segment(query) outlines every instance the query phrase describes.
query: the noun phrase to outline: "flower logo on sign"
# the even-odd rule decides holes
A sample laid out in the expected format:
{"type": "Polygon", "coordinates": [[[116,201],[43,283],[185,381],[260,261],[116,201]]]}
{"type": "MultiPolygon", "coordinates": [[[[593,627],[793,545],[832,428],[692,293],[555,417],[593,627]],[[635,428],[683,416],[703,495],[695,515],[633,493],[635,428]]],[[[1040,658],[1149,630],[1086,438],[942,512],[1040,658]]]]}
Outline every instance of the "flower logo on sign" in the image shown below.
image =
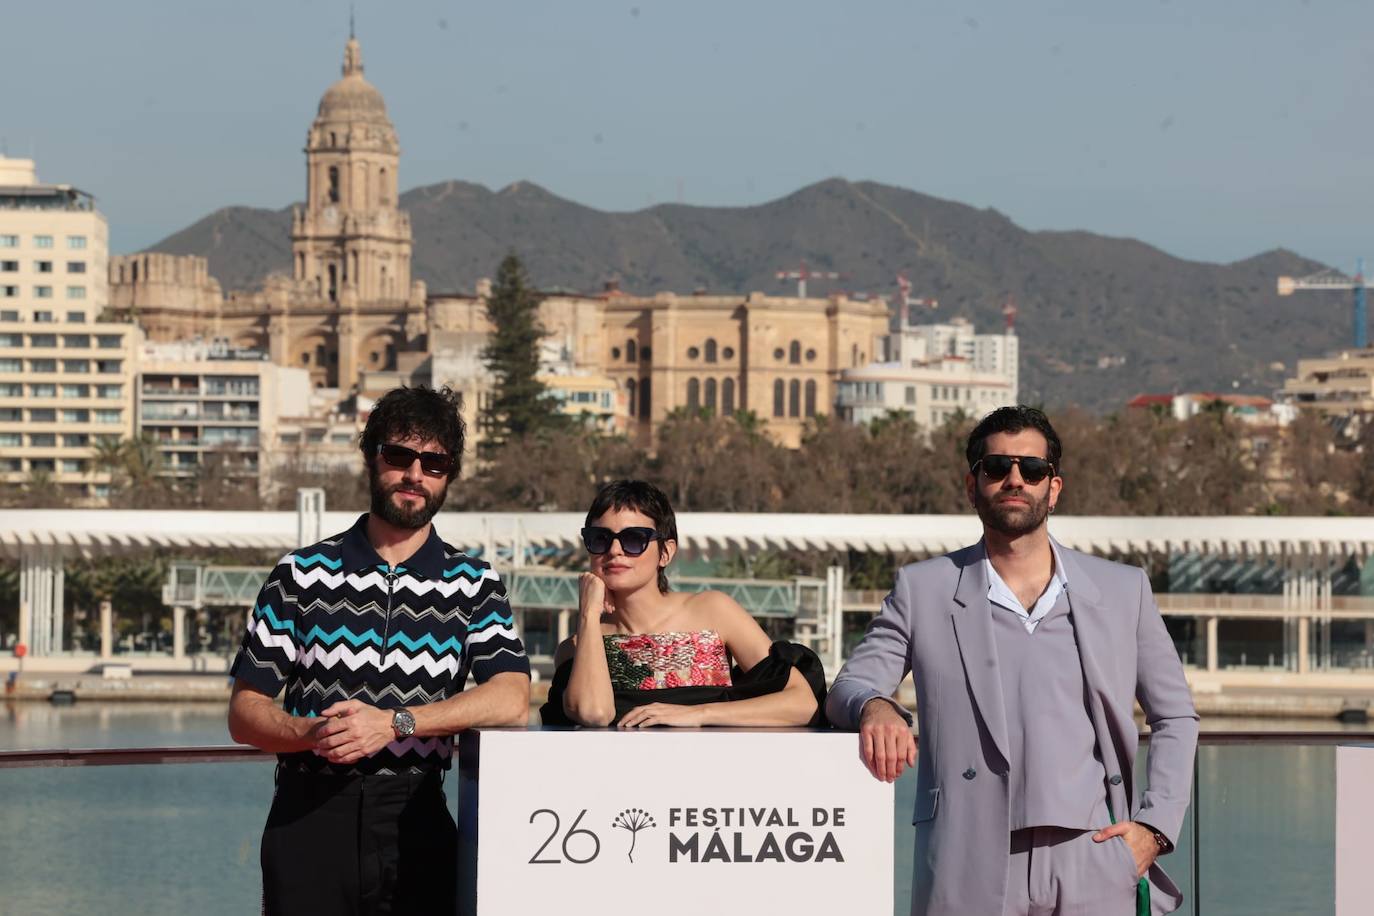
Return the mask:
{"type": "Polygon", "coordinates": [[[627,830],[631,836],[631,843],[628,855],[629,861],[633,864],[633,853],[638,832],[644,829],[657,826],[652,816],[641,808],[630,808],[619,813],[613,821],[612,827],[627,830]]]}

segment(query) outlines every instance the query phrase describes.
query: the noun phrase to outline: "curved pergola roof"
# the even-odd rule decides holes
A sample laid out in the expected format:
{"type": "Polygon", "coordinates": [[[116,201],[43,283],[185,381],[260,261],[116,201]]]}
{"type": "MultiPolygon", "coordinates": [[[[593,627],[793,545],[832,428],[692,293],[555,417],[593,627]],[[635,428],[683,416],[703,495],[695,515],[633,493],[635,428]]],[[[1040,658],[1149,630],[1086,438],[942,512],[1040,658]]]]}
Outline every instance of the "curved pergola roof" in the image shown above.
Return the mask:
{"type": "MultiPolygon", "coordinates": [[[[0,555],[15,558],[28,548],[48,548],[65,555],[93,556],[148,551],[190,552],[198,549],[243,548],[285,552],[298,546],[298,515],[293,512],[224,512],[144,510],[9,510],[0,513],[0,555]]],[[[1067,546],[1097,554],[1158,553],[1177,550],[1222,554],[1330,554],[1367,558],[1374,550],[1374,519],[1364,517],[1121,517],[1055,516],[1050,523],[1052,534],[1067,546]]],[[[684,513],[677,518],[683,548],[693,553],[776,550],[889,552],[919,556],[941,554],[976,541],[982,531],[975,515],[906,515],[684,513]]],[[[577,546],[583,516],[579,513],[443,513],[435,518],[439,533],[451,544],[468,549],[506,547],[516,544],[553,549],[577,546]]],[[[326,535],[346,529],[355,521],[355,513],[329,512],[321,518],[320,531],[326,535]]]]}

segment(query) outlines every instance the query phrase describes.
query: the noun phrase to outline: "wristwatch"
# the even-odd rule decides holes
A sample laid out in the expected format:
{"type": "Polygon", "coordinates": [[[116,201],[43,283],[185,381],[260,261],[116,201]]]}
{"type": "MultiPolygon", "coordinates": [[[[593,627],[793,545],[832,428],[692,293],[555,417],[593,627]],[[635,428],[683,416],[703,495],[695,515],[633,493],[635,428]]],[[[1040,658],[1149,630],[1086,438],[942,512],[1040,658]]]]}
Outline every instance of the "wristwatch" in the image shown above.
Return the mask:
{"type": "Polygon", "coordinates": [[[412,713],[404,708],[398,708],[393,712],[392,725],[396,738],[400,739],[413,735],[416,727],[416,722],[412,713]]]}
{"type": "Polygon", "coordinates": [[[1163,854],[1168,852],[1173,848],[1173,844],[1162,832],[1147,824],[1140,824],[1150,831],[1159,849],[1159,854],[1163,854]]]}

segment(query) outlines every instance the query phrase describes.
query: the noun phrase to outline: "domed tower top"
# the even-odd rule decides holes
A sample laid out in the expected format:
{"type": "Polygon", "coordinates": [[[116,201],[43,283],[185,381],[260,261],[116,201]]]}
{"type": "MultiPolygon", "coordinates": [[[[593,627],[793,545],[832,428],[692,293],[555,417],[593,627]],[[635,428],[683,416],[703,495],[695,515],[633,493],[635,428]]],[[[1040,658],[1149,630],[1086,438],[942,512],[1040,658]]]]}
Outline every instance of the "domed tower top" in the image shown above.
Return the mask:
{"type": "Polygon", "coordinates": [[[399,153],[398,142],[381,93],[365,79],[360,44],[351,34],[345,47],[341,78],[327,89],[320,100],[317,116],[312,125],[308,139],[307,150],[344,147],[359,150],[399,153]]]}
{"type": "MultiPolygon", "coordinates": [[[[319,298],[335,306],[387,303],[403,308],[411,294],[410,268],[412,236],[409,218],[398,206],[399,144],[380,92],[364,79],[361,50],[356,37],[350,34],[345,49],[341,78],[325,91],[307,137],[306,203],[295,211],[292,226],[294,278],[313,285],[319,298]]],[[[339,354],[339,380],[350,378],[353,355],[339,354]]]]}

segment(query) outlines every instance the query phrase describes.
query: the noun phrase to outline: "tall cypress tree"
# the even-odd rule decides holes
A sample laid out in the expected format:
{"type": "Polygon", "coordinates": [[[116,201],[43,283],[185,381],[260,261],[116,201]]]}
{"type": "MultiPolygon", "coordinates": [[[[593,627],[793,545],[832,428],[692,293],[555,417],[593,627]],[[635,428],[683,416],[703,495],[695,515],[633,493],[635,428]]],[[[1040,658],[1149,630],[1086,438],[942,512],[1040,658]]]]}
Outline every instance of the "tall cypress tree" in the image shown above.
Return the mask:
{"type": "Polygon", "coordinates": [[[539,367],[539,343],[546,333],[539,321],[537,298],[529,287],[521,260],[513,253],[506,256],[499,267],[485,307],[494,329],[481,357],[495,380],[492,396],[480,419],[484,435],[483,452],[487,455],[502,444],[524,436],[564,426],[564,417],[542,383],[536,377],[539,367]]]}

